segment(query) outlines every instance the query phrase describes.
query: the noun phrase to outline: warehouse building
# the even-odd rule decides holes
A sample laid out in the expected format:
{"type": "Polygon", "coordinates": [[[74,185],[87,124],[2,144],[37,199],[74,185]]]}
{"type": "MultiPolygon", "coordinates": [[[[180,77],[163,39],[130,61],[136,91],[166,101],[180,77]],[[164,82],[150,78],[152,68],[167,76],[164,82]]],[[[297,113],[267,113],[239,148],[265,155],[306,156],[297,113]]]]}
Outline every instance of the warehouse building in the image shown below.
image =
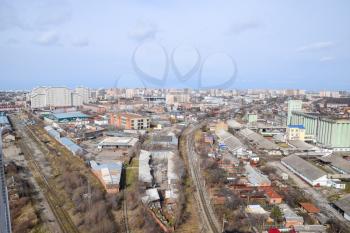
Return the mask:
{"type": "Polygon", "coordinates": [[[59,123],[66,123],[80,121],[85,123],[89,123],[90,116],[78,111],[76,111],[74,112],[53,113],[45,116],[45,120],[48,122],[52,122],[51,121],[59,123]]]}
{"type": "Polygon", "coordinates": [[[350,221],[350,194],[349,194],[344,197],[333,203],[333,207],[337,209],[343,216],[346,220],[350,221]]]}
{"type": "Polygon", "coordinates": [[[137,138],[129,137],[108,137],[104,139],[97,145],[98,149],[102,150],[103,149],[122,149],[126,150],[134,147],[138,141],[138,139],[137,138]]]}
{"type": "Polygon", "coordinates": [[[331,155],[329,156],[325,156],[318,158],[320,161],[326,164],[328,164],[336,171],[342,174],[350,174],[350,161],[346,160],[340,156],[335,155],[331,155]]]}
{"type": "Polygon", "coordinates": [[[219,138],[219,141],[221,145],[225,145],[231,153],[236,154],[241,154],[245,148],[243,144],[241,143],[239,139],[234,136],[230,133],[224,130],[220,130],[216,132],[216,134],[219,138]]]}
{"type": "Polygon", "coordinates": [[[257,133],[252,130],[247,128],[242,128],[244,129],[239,130],[237,134],[238,135],[246,140],[250,143],[258,148],[258,149],[263,150],[270,154],[271,155],[277,155],[281,154],[280,147],[274,143],[268,140],[261,135],[257,133]]]}
{"type": "Polygon", "coordinates": [[[62,137],[61,138],[60,133],[50,126],[49,126],[44,127],[44,128],[50,136],[54,138],[62,145],[67,149],[74,155],[83,155],[87,152],[85,150],[78,145],[76,144],[70,139],[66,137],[62,137]]]}
{"type": "Polygon", "coordinates": [[[148,186],[151,186],[153,179],[152,175],[151,174],[151,169],[150,165],[151,153],[147,151],[143,150],[140,151],[139,162],[139,180],[148,186]]]}
{"type": "Polygon", "coordinates": [[[90,161],[90,164],[93,172],[97,177],[103,185],[107,192],[108,193],[118,193],[120,188],[120,181],[122,170],[122,163],[120,162],[111,162],[107,163],[99,164],[94,161],[90,161]]]}
{"type": "Polygon", "coordinates": [[[290,155],[290,156],[282,158],[281,163],[294,173],[300,177],[305,181],[312,186],[330,186],[330,182],[328,178],[327,177],[327,173],[303,159],[299,157],[294,155],[290,155]]]}
{"type": "Polygon", "coordinates": [[[271,186],[271,182],[266,175],[262,174],[260,171],[253,167],[249,164],[248,164],[244,167],[245,169],[247,178],[251,186],[258,187],[271,186]]]}

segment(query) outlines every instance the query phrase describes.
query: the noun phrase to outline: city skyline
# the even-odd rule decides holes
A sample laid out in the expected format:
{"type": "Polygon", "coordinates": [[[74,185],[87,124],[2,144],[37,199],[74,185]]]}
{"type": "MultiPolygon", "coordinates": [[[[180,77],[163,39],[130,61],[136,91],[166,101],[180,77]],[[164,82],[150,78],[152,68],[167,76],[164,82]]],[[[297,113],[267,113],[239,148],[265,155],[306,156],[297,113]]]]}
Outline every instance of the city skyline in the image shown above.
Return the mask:
{"type": "Polygon", "coordinates": [[[200,2],[171,1],[167,2],[155,1],[143,2],[139,1],[117,2],[108,1],[103,4],[75,1],[43,1],[39,0],[29,3],[17,0],[15,1],[1,1],[0,6],[0,49],[3,53],[0,57],[2,90],[25,89],[29,90],[37,86],[85,86],[93,88],[106,87],[127,87],[184,88],[213,87],[224,83],[229,79],[233,80],[224,88],[235,89],[288,89],[323,90],[349,90],[350,32],[347,25],[350,17],[347,13],[350,4],[345,1],[328,2],[324,1],[312,1],[295,3],[291,1],[281,3],[273,0],[263,6],[255,1],[239,2],[220,1],[215,3],[200,2]]]}

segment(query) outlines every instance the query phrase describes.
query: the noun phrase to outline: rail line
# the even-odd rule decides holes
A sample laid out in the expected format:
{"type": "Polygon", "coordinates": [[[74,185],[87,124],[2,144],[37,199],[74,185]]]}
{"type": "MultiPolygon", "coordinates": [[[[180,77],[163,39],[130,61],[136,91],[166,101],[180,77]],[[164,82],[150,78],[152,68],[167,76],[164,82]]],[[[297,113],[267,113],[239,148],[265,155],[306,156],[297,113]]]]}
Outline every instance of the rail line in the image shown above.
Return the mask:
{"type": "MultiPolygon", "coordinates": [[[[42,170],[34,158],[32,154],[33,154],[31,150],[26,142],[28,140],[28,136],[26,137],[22,137],[19,142],[19,145],[28,163],[28,166],[33,174],[33,175],[41,189],[61,229],[63,233],[79,233],[78,229],[65,209],[62,207],[63,203],[57,195],[55,191],[51,186],[48,181],[46,177],[42,172],[42,170]]],[[[20,130],[26,131],[26,129],[24,128],[20,130]]]]}
{"type": "Polygon", "coordinates": [[[7,187],[5,174],[4,169],[4,165],[2,149],[2,134],[3,130],[0,126],[0,212],[1,210],[0,217],[0,232],[5,233],[10,233],[12,232],[11,227],[11,221],[9,204],[7,187]]]}
{"type": "Polygon", "coordinates": [[[199,125],[195,127],[184,133],[186,150],[187,156],[189,163],[189,167],[191,174],[193,180],[197,191],[198,196],[197,200],[200,208],[204,216],[205,223],[207,231],[213,233],[221,233],[219,225],[212,208],[210,204],[205,195],[205,188],[202,183],[200,173],[193,156],[195,156],[195,152],[193,148],[193,144],[189,144],[190,141],[193,142],[193,132],[201,126],[199,125]]]}
{"type": "Polygon", "coordinates": [[[123,211],[124,219],[125,231],[126,233],[130,233],[128,222],[127,204],[126,195],[125,189],[123,189],[123,211]]]}

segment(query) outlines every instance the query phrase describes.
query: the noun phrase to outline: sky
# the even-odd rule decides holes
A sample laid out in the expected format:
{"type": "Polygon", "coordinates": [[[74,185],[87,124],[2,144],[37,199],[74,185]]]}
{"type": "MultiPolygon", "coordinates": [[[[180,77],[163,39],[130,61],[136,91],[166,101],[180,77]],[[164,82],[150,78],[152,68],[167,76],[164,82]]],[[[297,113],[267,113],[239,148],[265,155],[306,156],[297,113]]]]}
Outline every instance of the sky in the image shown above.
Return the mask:
{"type": "Polygon", "coordinates": [[[0,90],[29,89],[38,86],[84,86],[96,88],[107,87],[151,87],[230,88],[235,89],[252,88],[324,90],[350,90],[350,0],[287,0],[283,1],[275,0],[219,0],[213,1],[201,0],[130,0],[126,1],[112,0],[95,1],[89,0],[0,0],[0,90]]]}

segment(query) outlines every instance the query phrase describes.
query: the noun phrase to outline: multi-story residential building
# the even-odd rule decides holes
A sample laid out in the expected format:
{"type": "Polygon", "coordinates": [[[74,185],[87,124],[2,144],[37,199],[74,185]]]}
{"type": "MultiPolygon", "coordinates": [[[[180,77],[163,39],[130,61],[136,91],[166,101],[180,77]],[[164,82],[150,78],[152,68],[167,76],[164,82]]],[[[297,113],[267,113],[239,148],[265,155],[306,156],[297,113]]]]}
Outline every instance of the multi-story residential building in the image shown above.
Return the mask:
{"type": "Polygon", "coordinates": [[[81,96],[83,103],[89,103],[90,101],[90,90],[88,88],[82,87],[77,87],[76,89],[75,87],[75,92],[79,95],[81,96]]]}
{"type": "Polygon", "coordinates": [[[117,116],[111,115],[110,119],[110,123],[115,126],[119,128],[137,130],[145,129],[150,128],[150,118],[137,114],[128,112],[124,112],[116,115],[117,116]]]}
{"type": "Polygon", "coordinates": [[[35,108],[56,107],[60,107],[79,106],[83,104],[86,93],[82,92],[82,94],[78,93],[83,89],[79,89],[79,92],[76,92],[68,88],[64,87],[39,87],[32,90],[30,94],[31,108],[35,108]]]}

